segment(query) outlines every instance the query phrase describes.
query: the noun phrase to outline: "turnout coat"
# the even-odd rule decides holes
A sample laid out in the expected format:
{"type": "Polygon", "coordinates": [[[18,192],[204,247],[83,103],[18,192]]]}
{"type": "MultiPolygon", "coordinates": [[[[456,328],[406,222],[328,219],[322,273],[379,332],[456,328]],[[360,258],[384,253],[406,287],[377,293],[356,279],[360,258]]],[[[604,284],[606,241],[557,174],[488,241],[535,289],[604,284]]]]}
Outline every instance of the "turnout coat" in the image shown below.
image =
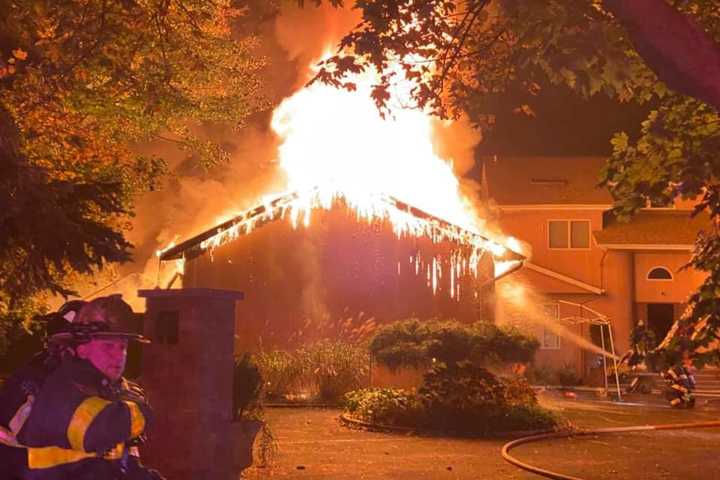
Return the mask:
{"type": "Polygon", "coordinates": [[[84,360],[73,358],[66,361],[48,376],[33,403],[32,412],[18,435],[19,442],[27,448],[28,480],[98,479],[129,478],[127,469],[139,466],[135,455],[137,448],[128,446],[142,436],[151,417],[151,411],[140,390],[122,379],[118,382],[111,382],[90,363],[84,360]]]}

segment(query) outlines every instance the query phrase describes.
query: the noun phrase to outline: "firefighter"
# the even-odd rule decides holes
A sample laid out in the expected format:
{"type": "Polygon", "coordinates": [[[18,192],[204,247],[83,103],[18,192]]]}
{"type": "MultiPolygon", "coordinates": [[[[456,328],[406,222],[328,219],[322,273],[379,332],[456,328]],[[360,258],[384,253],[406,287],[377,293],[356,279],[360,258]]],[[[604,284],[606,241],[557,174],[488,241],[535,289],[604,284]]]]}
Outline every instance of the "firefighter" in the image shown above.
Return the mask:
{"type": "Polygon", "coordinates": [[[34,400],[31,412],[17,436],[19,442],[27,448],[27,471],[25,478],[32,480],[63,480],[118,479],[141,480],[162,478],[157,472],[145,468],[139,461],[137,448],[151,419],[151,411],[142,391],[122,377],[125,366],[129,341],[147,343],[146,339],[128,328],[133,315],[131,308],[116,295],[93,300],[82,307],[67,331],[54,334],[49,341],[70,347],[75,354],[64,358],[59,367],[48,376],[34,400]]]}
{"type": "Polygon", "coordinates": [[[682,359],[680,363],[663,372],[663,377],[668,381],[668,387],[666,391],[666,397],[669,401],[671,406],[675,408],[692,408],[695,404],[695,399],[693,394],[696,384],[693,373],[692,358],[688,351],[682,352],[682,359]]]}
{"type": "MultiPolygon", "coordinates": [[[[27,461],[26,451],[19,443],[16,437],[30,413],[34,399],[44,383],[45,379],[60,365],[63,356],[69,353],[65,346],[46,341],[44,349],[33,357],[26,365],[19,369],[5,382],[0,390],[0,464],[4,467],[0,473],[0,480],[14,480],[23,478],[27,461]]],[[[65,303],[56,313],[45,316],[43,320],[46,324],[46,338],[67,330],[72,320],[85,302],[78,300],[65,303]]]]}

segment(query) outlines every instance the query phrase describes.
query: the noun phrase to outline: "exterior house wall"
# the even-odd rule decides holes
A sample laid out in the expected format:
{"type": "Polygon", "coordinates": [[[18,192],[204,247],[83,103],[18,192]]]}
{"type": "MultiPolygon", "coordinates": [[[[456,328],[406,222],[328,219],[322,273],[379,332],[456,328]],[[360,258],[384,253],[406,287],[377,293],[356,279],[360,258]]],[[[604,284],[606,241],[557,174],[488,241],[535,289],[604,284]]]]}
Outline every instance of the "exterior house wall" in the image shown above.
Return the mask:
{"type": "Polygon", "coordinates": [[[493,262],[490,253],[483,255],[476,275],[468,271],[455,282],[459,285],[460,297],[450,295],[450,267],[448,262],[452,254],[468,248],[448,241],[434,243],[427,237],[397,236],[388,222],[369,223],[342,206],[327,210],[314,210],[309,227],[293,228],[288,220],[280,219],[270,222],[211,251],[186,260],[183,286],[237,290],[245,293],[245,299],[237,308],[236,351],[254,351],[260,349],[291,348],[322,338],[342,338],[351,341],[368,334],[380,323],[408,318],[455,318],[463,322],[494,321],[493,262]],[[434,261],[439,266],[436,278],[431,272],[434,261]]]}
{"type": "MultiPolygon", "coordinates": [[[[661,331],[667,326],[669,317],[677,319],[685,309],[688,296],[703,280],[703,275],[695,271],[678,271],[689,259],[689,252],[684,249],[693,243],[697,232],[710,225],[709,219],[701,214],[691,218],[690,211],[696,204],[695,199],[678,200],[669,208],[643,208],[626,224],[610,212],[613,200],[608,191],[597,187],[597,173],[606,163],[606,159],[599,157],[494,157],[483,158],[483,177],[487,193],[499,206],[499,226],[504,233],[517,237],[530,245],[532,252],[524,269],[497,284],[499,320],[511,316],[504,304],[511,301],[516,295],[503,295],[503,290],[518,291],[516,286],[521,284],[535,295],[530,303],[541,305],[553,299],[581,303],[609,318],[613,329],[616,351],[620,355],[629,349],[631,330],[639,319],[647,320],[648,311],[653,318],[654,330],[661,331]],[[585,249],[554,249],[549,247],[549,220],[590,220],[591,226],[590,248],[585,249]],[[673,280],[669,282],[647,280],[647,272],[654,266],[665,266],[673,273],[673,280]]],[[[578,369],[586,370],[598,356],[588,348],[581,348],[563,339],[559,350],[540,350],[536,357],[537,363],[557,368],[571,360],[575,361],[578,369]]],[[[585,339],[589,337],[589,330],[582,332],[585,339]]],[[[542,339],[542,328],[537,334],[542,339]]],[[[528,312],[520,310],[521,317],[528,312]]]]}
{"type": "MultiPolygon", "coordinates": [[[[529,261],[535,264],[605,291],[602,295],[594,294],[558,279],[538,273],[531,274],[522,272],[502,281],[498,288],[499,301],[497,309],[506,309],[501,294],[502,285],[506,283],[521,282],[535,293],[534,303],[550,302],[561,300],[582,304],[608,317],[612,324],[616,351],[620,354],[629,349],[629,338],[634,316],[633,254],[629,252],[606,252],[599,248],[592,237],[589,249],[550,249],[548,238],[548,221],[553,220],[590,220],[590,232],[602,229],[602,209],[595,210],[521,210],[501,211],[500,224],[504,233],[515,236],[529,243],[533,249],[529,261]]],[[[561,349],[541,349],[536,356],[536,363],[558,369],[571,364],[579,373],[583,374],[598,356],[568,338],[561,338],[561,349]]],[[[589,327],[577,325],[563,326],[579,337],[589,341],[589,327]]],[[[536,334],[541,338],[542,328],[537,326],[536,334]]],[[[564,311],[561,317],[572,314],[564,311]]]]}
{"type": "Polygon", "coordinates": [[[506,210],[501,211],[500,223],[503,233],[516,237],[530,244],[532,248],[531,262],[569,276],[586,283],[596,286],[600,284],[600,273],[598,269],[603,253],[596,245],[592,236],[593,231],[602,229],[602,208],[595,210],[577,210],[567,209],[510,211],[506,210]],[[550,220],[589,220],[591,236],[589,249],[553,249],[549,247],[549,234],[548,229],[550,220]]]}
{"type": "Polygon", "coordinates": [[[689,262],[691,256],[689,252],[644,252],[635,254],[635,266],[636,276],[635,281],[636,301],[643,303],[670,303],[679,304],[686,303],[689,294],[699,286],[704,279],[704,275],[700,272],[691,269],[681,270],[683,266],[689,262]],[[657,267],[666,267],[673,276],[672,280],[649,280],[647,276],[651,269],[657,267]]]}

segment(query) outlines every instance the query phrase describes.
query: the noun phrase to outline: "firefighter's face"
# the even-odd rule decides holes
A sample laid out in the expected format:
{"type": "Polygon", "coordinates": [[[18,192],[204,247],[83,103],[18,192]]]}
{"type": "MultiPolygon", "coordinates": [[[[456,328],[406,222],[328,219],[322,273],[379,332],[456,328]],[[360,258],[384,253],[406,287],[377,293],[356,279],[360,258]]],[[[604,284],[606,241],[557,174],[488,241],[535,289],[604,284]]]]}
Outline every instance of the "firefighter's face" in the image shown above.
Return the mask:
{"type": "Polygon", "coordinates": [[[87,343],[80,345],[77,349],[78,357],[87,360],[97,368],[102,373],[111,380],[118,380],[122,375],[126,364],[128,343],[126,339],[104,338],[96,338],[87,343]]]}

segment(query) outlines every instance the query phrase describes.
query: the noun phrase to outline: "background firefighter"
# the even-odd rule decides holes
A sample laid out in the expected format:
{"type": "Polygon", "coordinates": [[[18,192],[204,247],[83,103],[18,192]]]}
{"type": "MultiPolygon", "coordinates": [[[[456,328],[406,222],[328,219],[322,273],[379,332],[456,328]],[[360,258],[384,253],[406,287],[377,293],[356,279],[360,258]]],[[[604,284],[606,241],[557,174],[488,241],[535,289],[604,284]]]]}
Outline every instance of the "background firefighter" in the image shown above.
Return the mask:
{"type": "Polygon", "coordinates": [[[663,372],[663,377],[667,380],[668,384],[665,394],[672,407],[679,408],[692,408],[695,404],[695,398],[692,392],[695,388],[696,384],[693,372],[692,359],[686,350],[682,355],[682,360],[676,365],[663,372]]]}

